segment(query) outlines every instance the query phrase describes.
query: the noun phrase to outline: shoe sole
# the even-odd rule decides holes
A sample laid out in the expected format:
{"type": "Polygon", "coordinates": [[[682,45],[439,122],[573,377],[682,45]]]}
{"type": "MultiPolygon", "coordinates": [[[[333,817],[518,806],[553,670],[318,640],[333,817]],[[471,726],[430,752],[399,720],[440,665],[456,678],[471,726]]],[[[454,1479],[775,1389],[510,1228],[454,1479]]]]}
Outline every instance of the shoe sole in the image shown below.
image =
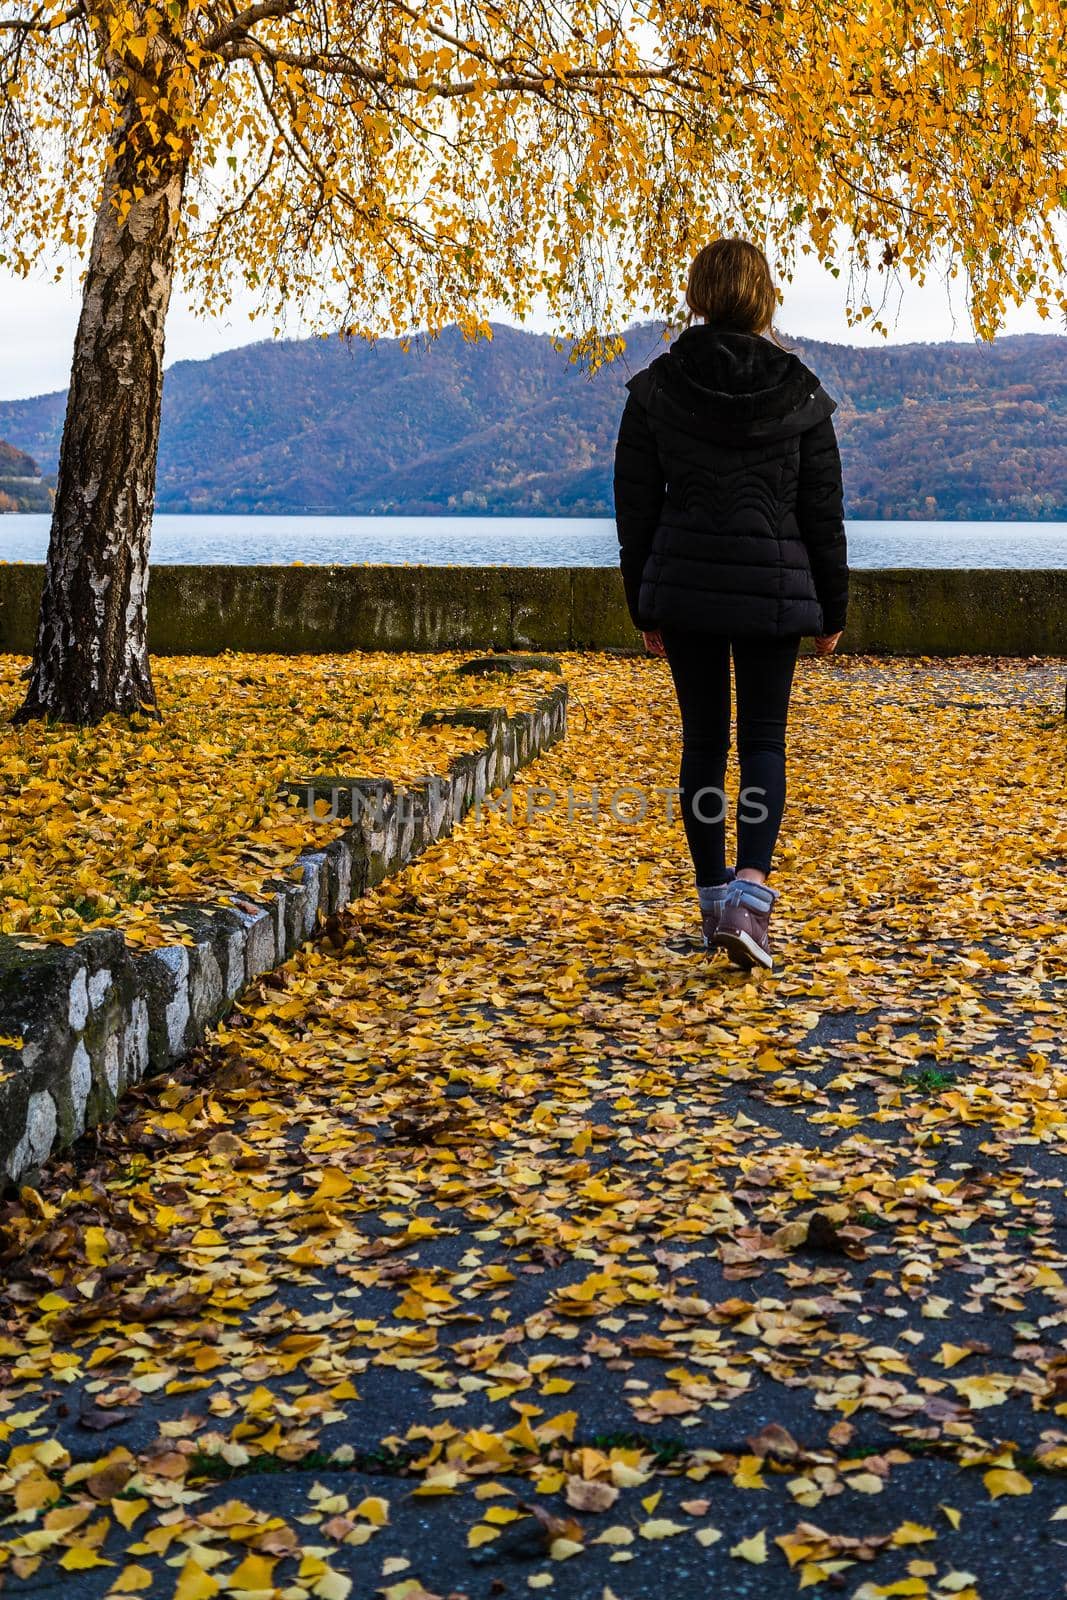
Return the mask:
{"type": "Polygon", "coordinates": [[[767,971],[773,967],[773,959],[769,952],[765,950],[749,935],[743,931],[735,932],[717,933],[713,938],[711,946],[725,950],[729,958],[736,965],[748,970],[758,965],[767,971]]]}

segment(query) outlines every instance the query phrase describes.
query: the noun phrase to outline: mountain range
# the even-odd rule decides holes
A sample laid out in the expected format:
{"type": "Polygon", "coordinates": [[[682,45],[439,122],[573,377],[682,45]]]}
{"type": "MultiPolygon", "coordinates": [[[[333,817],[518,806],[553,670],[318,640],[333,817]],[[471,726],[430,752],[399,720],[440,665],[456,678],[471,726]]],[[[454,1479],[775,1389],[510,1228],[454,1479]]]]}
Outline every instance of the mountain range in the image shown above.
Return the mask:
{"type": "MultiPolygon", "coordinates": [[[[663,331],[647,324],[627,330],[625,355],[591,376],[544,336],[495,324],[491,341],[468,342],[452,327],[434,341],[267,340],[200,361],[177,361],[166,373],[156,504],[162,512],[317,514],[466,514],[611,516],[612,453],[627,378],[663,349],[663,331]]],[[[985,345],[946,343],[859,347],[786,339],[836,399],[848,515],[854,518],[1067,520],[1067,336],[1022,334],[985,345]]],[[[66,396],[58,393],[0,404],[0,437],[37,459],[47,480],[55,472],[66,396]]]]}

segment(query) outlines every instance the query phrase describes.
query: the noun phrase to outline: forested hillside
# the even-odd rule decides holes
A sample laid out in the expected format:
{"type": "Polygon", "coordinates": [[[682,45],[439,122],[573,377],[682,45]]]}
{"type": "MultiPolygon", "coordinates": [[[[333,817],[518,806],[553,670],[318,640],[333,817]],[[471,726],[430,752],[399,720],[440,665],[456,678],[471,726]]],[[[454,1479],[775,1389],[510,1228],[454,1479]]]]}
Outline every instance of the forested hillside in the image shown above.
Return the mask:
{"type": "MultiPolygon", "coordinates": [[[[396,340],[370,345],[333,341],[266,342],[171,368],[166,379],[157,504],[164,511],[309,513],[451,513],[611,515],[611,454],[626,378],[663,348],[657,329],[630,329],[626,357],[592,378],[569,363],[548,338],[497,325],[492,343],[466,344],[455,329],[406,353],[396,340]]],[[[954,343],[863,348],[790,340],[836,398],[849,514],[854,517],[1067,519],[1067,337],[1027,335],[984,346],[954,343]]],[[[60,394],[0,404],[0,434],[37,458],[46,474],[55,470],[65,397],[60,394]]]]}
{"type": "Polygon", "coordinates": [[[51,510],[51,496],[41,477],[37,462],[23,451],[0,438],[0,513],[35,512],[51,510]]]}

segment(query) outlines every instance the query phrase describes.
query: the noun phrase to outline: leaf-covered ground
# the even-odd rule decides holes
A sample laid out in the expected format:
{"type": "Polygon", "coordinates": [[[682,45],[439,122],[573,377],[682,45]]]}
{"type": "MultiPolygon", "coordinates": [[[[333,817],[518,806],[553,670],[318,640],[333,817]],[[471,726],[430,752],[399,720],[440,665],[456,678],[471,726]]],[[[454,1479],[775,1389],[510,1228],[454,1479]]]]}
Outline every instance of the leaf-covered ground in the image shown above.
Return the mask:
{"type": "Polygon", "coordinates": [[[1067,1122],[1067,895],[1061,664],[803,662],[797,691],[774,974],[751,978],[699,952],[681,831],[659,805],[637,826],[579,809],[591,785],[671,785],[677,727],[663,663],[572,657],[570,735],[525,776],[561,795],[554,813],[473,821],[355,908],[280,974],[265,978],[173,1083],[144,1086],[121,1120],[7,1207],[3,1238],[2,1556],[12,1594],[305,1600],[552,1594],[566,1600],[928,1596],[941,1600],[1062,1600],[1067,1569],[1067,1265],[1063,1161],[1067,1122]]]}
{"type": "Polygon", "coordinates": [[[332,837],[344,823],[309,820],[304,803],[277,799],[279,783],[315,775],[389,777],[402,784],[446,768],[449,758],[482,742],[477,731],[454,727],[420,728],[421,713],[447,704],[527,706],[547,680],[545,673],[514,680],[456,677],[461,655],[413,656],[379,653],[297,657],[230,654],[217,658],[161,658],[153,665],[164,721],[139,725],[110,717],[98,728],[11,726],[8,717],[22,699],[24,658],[0,655],[0,933],[71,940],[88,927],[121,926],[131,940],[150,945],[181,936],[165,925],[168,903],[255,893],[265,878],[289,865],[305,845],[332,837]]]}

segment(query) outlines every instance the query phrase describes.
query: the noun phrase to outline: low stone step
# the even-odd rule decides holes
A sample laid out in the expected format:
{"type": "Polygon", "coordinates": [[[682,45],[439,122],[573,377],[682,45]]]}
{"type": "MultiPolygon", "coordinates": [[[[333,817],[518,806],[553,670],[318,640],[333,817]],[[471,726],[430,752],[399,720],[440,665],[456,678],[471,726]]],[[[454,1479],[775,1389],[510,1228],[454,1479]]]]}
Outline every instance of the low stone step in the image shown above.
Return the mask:
{"type": "Polygon", "coordinates": [[[557,656],[542,654],[529,654],[501,652],[474,658],[460,665],[456,670],[458,675],[471,676],[487,676],[495,673],[512,674],[535,670],[562,673],[562,665],[557,656]]]}

